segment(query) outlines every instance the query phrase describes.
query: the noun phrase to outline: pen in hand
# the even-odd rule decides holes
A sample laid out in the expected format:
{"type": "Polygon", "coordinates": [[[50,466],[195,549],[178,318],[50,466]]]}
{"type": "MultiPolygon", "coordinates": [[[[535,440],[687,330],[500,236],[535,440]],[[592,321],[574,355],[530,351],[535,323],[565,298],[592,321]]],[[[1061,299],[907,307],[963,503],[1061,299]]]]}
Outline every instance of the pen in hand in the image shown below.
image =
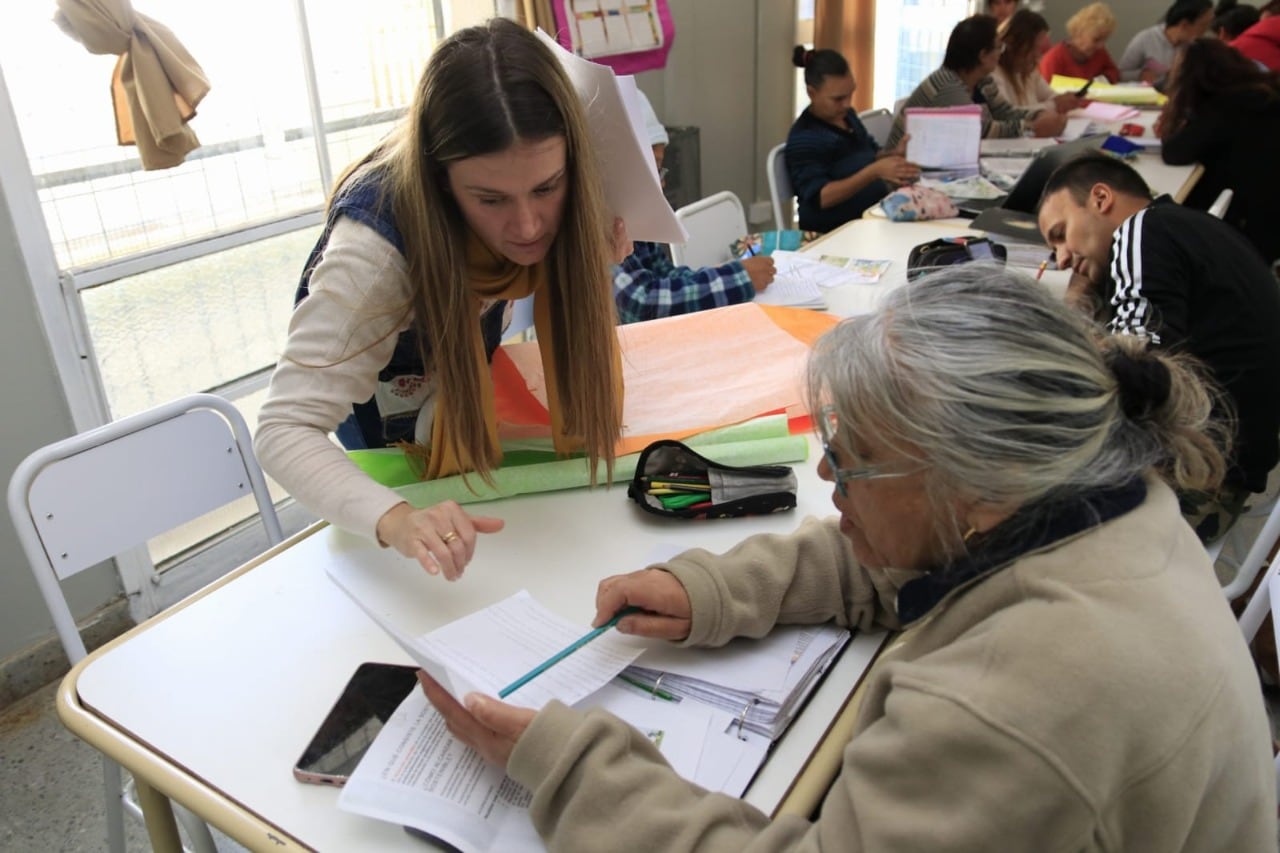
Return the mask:
{"type": "Polygon", "coordinates": [[[1048,258],[1040,264],[1038,271],[1036,275],[1036,280],[1040,281],[1043,275],[1046,270],[1049,263],[1048,258]]]}
{"type": "Polygon", "coordinates": [[[608,630],[616,626],[619,621],[624,617],[640,611],[640,607],[625,607],[617,612],[609,621],[589,632],[498,692],[498,698],[503,699],[552,667],[608,630]]]}

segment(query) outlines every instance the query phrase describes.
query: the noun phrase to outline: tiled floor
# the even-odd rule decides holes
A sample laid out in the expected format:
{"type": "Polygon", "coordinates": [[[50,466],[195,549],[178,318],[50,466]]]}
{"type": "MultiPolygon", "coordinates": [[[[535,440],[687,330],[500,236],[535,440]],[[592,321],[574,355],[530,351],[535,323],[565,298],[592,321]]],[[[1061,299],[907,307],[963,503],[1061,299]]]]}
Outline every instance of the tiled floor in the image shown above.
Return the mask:
{"type": "MultiPolygon", "coordinates": [[[[43,853],[106,850],[106,826],[102,760],[94,749],[70,733],[58,720],[54,706],[55,682],[7,708],[0,716],[0,809],[0,850],[16,853],[43,853]]],[[[126,818],[126,845],[129,853],[142,853],[151,849],[142,821],[126,818]]],[[[238,853],[244,849],[215,831],[215,840],[221,853],[238,853]]]]}

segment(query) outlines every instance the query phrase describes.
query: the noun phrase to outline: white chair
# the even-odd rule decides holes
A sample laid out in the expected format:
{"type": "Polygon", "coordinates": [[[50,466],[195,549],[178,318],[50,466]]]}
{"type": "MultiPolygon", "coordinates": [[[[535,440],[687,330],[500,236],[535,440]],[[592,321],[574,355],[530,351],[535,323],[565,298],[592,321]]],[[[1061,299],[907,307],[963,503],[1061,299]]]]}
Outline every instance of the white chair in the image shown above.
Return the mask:
{"type": "Polygon", "coordinates": [[[1217,218],[1222,219],[1227,211],[1233,198],[1233,192],[1230,188],[1222,190],[1208,210],[1209,214],[1217,218]]]}
{"type": "MultiPolygon", "coordinates": [[[[8,506],[15,528],[65,651],[73,666],[88,654],[60,584],[81,571],[145,543],[148,539],[244,496],[253,494],[269,543],[276,544],[284,539],[262,472],[252,452],[252,437],[242,417],[228,400],[209,394],[195,394],[37,449],[17,466],[8,485],[8,506]]],[[[141,811],[122,782],[119,765],[104,757],[109,849],[116,853],[124,853],[123,810],[141,817],[141,811]]],[[[208,827],[196,816],[181,807],[174,809],[196,851],[215,853],[208,827]]]]}
{"type": "Polygon", "coordinates": [[[1263,500],[1261,495],[1255,495],[1253,499],[1259,501],[1250,507],[1224,535],[1207,547],[1211,559],[1234,569],[1235,573],[1231,580],[1221,588],[1227,601],[1233,601],[1247,591],[1263,567],[1269,550],[1277,538],[1275,532],[1268,536],[1267,528],[1280,506],[1280,493],[1263,500]],[[1267,518],[1259,532],[1251,543],[1247,537],[1247,530],[1252,526],[1246,523],[1248,519],[1267,518]],[[1242,560],[1235,559],[1241,553],[1246,554],[1242,560]]]}
{"type": "Polygon", "coordinates": [[[884,108],[865,110],[857,115],[871,136],[879,146],[883,147],[892,129],[894,121],[894,113],[884,108]]]}
{"type": "MultiPolygon", "coordinates": [[[[1260,629],[1268,612],[1273,613],[1273,627],[1276,633],[1277,646],[1280,646],[1280,560],[1276,560],[1269,567],[1265,576],[1250,599],[1239,619],[1239,624],[1247,644],[1251,643],[1260,629]]],[[[1272,508],[1267,520],[1242,564],[1242,569],[1253,567],[1251,577],[1257,573],[1280,535],[1280,503],[1272,508]]],[[[1277,787],[1280,791],[1280,756],[1276,756],[1277,787]]]]}
{"type": "Polygon", "coordinates": [[[694,267],[717,266],[734,259],[730,245],[748,233],[744,210],[737,196],[729,191],[721,191],[678,209],[674,215],[684,226],[689,235],[688,242],[671,245],[673,261],[677,264],[694,267]]]}
{"type": "Polygon", "coordinates": [[[502,334],[503,342],[512,341],[518,337],[522,341],[530,339],[531,334],[525,334],[530,331],[534,325],[533,302],[533,294],[509,303],[510,317],[509,322],[502,334]]]}
{"type": "Polygon", "coordinates": [[[795,195],[785,160],[785,142],[776,146],[769,152],[766,164],[775,226],[779,230],[792,228],[795,195]]]}

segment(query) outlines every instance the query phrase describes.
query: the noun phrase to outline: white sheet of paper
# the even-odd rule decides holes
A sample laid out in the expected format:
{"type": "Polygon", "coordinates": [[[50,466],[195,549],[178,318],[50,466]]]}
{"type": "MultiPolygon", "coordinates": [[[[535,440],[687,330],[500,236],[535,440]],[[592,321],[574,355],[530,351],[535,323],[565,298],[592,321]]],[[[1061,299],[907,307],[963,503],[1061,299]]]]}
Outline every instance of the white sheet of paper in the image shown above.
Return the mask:
{"type": "Polygon", "coordinates": [[[1102,121],[1121,121],[1126,119],[1138,117],[1141,113],[1135,108],[1130,106],[1094,100],[1089,102],[1085,106],[1072,111],[1069,119],[1084,118],[1102,121]]]}
{"type": "Polygon", "coordinates": [[[808,278],[790,276],[779,272],[765,290],[756,292],[754,301],[761,304],[820,309],[824,310],[827,306],[817,284],[808,278]]]}
{"type": "Polygon", "coordinates": [[[1010,137],[1006,138],[984,139],[980,141],[980,152],[982,156],[1031,156],[1046,147],[1058,144],[1057,140],[1053,138],[1010,137]]]}
{"type": "Polygon", "coordinates": [[[610,68],[590,62],[569,52],[539,29],[537,34],[556,55],[582,100],[590,127],[593,145],[603,176],[606,199],[614,214],[625,221],[630,239],[653,242],[686,243],[689,235],[676,218],[662,191],[642,117],[637,110],[629,110],[622,89],[628,85],[634,87],[634,78],[618,78],[610,68]]]}
{"type": "MultiPolygon", "coordinates": [[[[574,625],[550,612],[525,591],[415,638],[363,601],[341,570],[326,573],[418,664],[460,701],[471,691],[496,696],[498,692],[586,634],[590,627],[574,625]]],[[[573,705],[609,682],[643,651],[643,645],[610,629],[505,698],[510,703],[537,709],[554,699],[573,705]]]]}
{"type": "Polygon", "coordinates": [[[1064,129],[1058,138],[1064,141],[1068,141],[1077,139],[1086,134],[1089,130],[1092,120],[1086,116],[1068,118],[1064,129]]]}
{"type": "MultiPolygon", "coordinates": [[[[528,592],[522,591],[505,600],[416,638],[414,644],[431,659],[439,662],[456,677],[464,673],[477,690],[495,697],[501,689],[512,683],[582,637],[590,629],[564,620],[537,602],[528,592]]],[[[553,699],[572,705],[603,687],[643,652],[637,642],[609,629],[506,697],[508,703],[538,709],[553,699]]]]}
{"type": "MultiPolygon", "coordinates": [[[[398,824],[412,825],[462,850],[544,851],[527,813],[532,794],[452,736],[420,690],[414,690],[390,718],[343,789],[337,804],[343,810],[398,824]]],[[[610,684],[577,707],[600,707],[615,714],[648,736],[677,774],[712,790],[720,790],[702,779],[745,788],[744,769],[753,774],[764,754],[755,741],[744,742],[725,734],[725,716],[692,703],[656,702],[610,684]],[[703,762],[703,743],[714,745],[711,761],[703,762]]]]}
{"type": "Polygon", "coordinates": [[[910,138],[907,143],[906,158],[926,169],[948,169],[977,168],[982,134],[981,110],[967,107],[945,109],[906,109],[905,129],[910,138]]]}
{"type": "Polygon", "coordinates": [[[825,263],[809,254],[780,250],[775,252],[770,256],[774,259],[778,277],[785,276],[795,279],[806,280],[820,287],[827,288],[851,284],[865,284],[874,282],[861,272],[861,268],[851,268],[825,263]]]}

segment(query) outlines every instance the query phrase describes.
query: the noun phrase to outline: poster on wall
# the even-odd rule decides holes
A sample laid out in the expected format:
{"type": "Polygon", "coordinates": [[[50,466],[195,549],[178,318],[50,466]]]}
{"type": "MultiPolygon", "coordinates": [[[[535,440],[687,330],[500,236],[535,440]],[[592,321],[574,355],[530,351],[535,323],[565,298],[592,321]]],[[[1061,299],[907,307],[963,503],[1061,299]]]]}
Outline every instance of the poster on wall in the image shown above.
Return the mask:
{"type": "Polygon", "coordinates": [[[619,74],[630,74],[664,67],[674,36],[674,28],[666,0],[555,0],[552,4],[557,26],[558,41],[575,54],[612,68],[619,74]]]}

